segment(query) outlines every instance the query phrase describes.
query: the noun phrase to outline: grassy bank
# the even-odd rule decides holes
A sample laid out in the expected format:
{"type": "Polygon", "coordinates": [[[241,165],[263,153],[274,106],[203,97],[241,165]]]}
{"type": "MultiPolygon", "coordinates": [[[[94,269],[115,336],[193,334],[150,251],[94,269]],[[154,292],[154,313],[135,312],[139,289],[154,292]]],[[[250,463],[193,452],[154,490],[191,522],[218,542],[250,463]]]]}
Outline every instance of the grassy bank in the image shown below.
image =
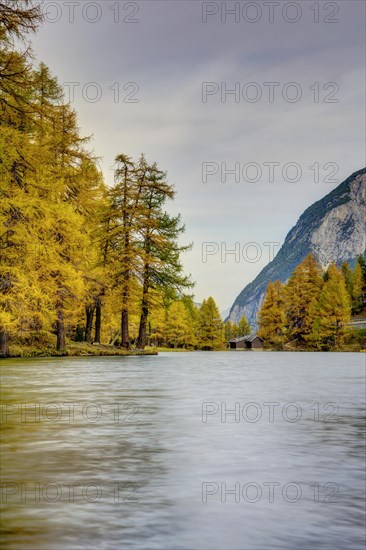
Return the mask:
{"type": "Polygon", "coordinates": [[[36,357],[80,356],[124,356],[147,355],[157,355],[157,350],[152,348],[143,351],[139,350],[126,350],[111,345],[103,344],[94,345],[83,342],[68,342],[66,351],[64,354],[57,351],[55,346],[47,343],[31,343],[17,342],[10,344],[9,349],[10,352],[9,357],[23,357],[27,358],[36,357]]]}

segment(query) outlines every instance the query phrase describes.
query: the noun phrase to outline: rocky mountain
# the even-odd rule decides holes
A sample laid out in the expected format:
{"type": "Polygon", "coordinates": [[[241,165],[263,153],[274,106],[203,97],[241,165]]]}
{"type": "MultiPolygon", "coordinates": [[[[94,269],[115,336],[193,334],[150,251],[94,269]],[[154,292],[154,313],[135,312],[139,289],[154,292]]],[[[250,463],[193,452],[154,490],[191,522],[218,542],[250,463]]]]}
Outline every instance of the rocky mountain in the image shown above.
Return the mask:
{"type": "Polygon", "coordinates": [[[230,314],[231,308],[229,307],[230,308],[226,308],[224,311],[220,312],[221,319],[224,321],[228,318],[229,314],[230,314]]]}
{"type": "Polygon", "coordinates": [[[346,260],[353,264],[360,254],[366,254],[366,167],[356,172],[326,196],[306,209],[296,224],[289,232],[283,245],[275,257],[259,274],[252,282],[245,287],[236,299],[230,310],[229,319],[237,323],[244,313],[252,326],[256,328],[256,320],[258,311],[263,300],[267,285],[271,281],[278,280],[285,282],[289,277],[294,269],[309,252],[313,253],[321,265],[325,267],[332,261],[340,263],[346,260]]]}

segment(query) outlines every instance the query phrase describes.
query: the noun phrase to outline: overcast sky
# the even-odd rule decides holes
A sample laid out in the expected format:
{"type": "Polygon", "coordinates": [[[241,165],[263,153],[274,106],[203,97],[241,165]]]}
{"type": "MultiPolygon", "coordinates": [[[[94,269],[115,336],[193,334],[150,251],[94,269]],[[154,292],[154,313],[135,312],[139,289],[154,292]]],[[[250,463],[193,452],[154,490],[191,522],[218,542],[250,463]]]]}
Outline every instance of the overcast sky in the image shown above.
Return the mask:
{"type": "Polygon", "coordinates": [[[196,282],[196,301],[212,295],[222,310],[231,305],[237,295],[271,259],[278,246],[263,243],[281,243],[303,210],[365,164],[365,30],[365,5],[364,1],[310,2],[202,2],[195,0],[130,2],[111,0],[95,1],[45,1],[46,21],[34,40],[34,49],[38,60],[46,63],[59,80],[78,113],[83,134],[93,134],[93,145],[108,183],[112,184],[114,157],[122,152],[136,158],[141,152],[168,172],[169,181],[175,184],[177,197],[169,209],[181,212],[186,228],[185,241],[194,243],[193,250],[184,256],[184,265],[196,282]],[[225,247],[241,253],[225,256],[225,247]]]}

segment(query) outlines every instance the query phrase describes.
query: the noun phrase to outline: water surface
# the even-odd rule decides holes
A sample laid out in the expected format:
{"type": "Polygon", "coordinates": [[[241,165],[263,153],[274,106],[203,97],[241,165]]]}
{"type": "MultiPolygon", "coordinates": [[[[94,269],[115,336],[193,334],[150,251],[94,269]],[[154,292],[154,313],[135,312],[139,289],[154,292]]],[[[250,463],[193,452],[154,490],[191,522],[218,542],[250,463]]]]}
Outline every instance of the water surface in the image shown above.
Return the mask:
{"type": "Polygon", "coordinates": [[[241,549],[363,549],[365,542],[365,454],[364,439],[365,417],[365,354],[258,353],[244,352],[220,353],[197,353],[163,353],[156,357],[67,358],[27,360],[19,359],[2,361],[2,546],[3,550],[156,549],[176,550],[241,549]]]}

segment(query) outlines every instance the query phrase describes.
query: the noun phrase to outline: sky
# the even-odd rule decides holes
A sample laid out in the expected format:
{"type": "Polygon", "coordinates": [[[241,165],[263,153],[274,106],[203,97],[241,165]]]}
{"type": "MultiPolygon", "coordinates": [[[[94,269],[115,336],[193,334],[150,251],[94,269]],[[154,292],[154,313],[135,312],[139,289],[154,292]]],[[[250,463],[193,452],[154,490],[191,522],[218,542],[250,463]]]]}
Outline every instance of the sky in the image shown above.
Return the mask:
{"type": "Polygon", "coordinates": [[[302,212],[365,164],[365,4],[363,0],[319,1],[223,1],[173,0],[118,1],[117,0],[43,1],[45,21],[32,42],[36,59],[47,64],[64,89],[66,97],[78,112],[82,134],[93,136],[92,143],[107,184],[112,185],[114,157],[122,152],[136,159],[143,151],[149,161],[156,161],[176,190],[176,200],[167,206],[171,213],[180,212],[186,228],[182,243],[193,243],[192,250],[182,256],[184,267],[196,282],[194,291],[196,302],[213,295],[221,311],[231,306],[239,293],[273,257],[302,212]]]}

